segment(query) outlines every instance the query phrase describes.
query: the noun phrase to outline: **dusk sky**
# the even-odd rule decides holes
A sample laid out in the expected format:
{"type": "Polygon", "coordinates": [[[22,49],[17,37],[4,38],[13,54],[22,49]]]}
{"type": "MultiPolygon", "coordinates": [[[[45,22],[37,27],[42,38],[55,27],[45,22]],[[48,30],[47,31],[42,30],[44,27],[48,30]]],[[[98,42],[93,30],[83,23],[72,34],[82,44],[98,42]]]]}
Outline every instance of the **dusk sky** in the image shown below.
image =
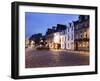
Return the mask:
{"type": "Polygon", "coordinates": [[[42,33],[44,36],[48,28],[52,28],[52,26],[56,26],[57,24],[61,24],[68,25],[68,23],[72,23],[70,22],[78,20],[78,16],[80,15],[65,14],[52,14],[48,13],[50,14],[46,13],[40,13],[26,12],[25,15],[25,37],[28,38],[32,35],[38,33],[42,33]]]}

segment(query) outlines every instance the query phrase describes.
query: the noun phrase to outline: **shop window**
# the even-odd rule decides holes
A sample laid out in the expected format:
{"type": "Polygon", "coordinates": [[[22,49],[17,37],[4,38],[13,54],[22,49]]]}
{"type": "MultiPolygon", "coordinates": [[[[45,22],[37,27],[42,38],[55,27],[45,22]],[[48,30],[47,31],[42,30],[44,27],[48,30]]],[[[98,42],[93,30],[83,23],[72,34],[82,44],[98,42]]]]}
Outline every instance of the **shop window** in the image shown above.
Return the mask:
{"type": "Polygon", "coordinates": [[[89,48],[89,42],[86,42],[86,47],[89,48]]]}

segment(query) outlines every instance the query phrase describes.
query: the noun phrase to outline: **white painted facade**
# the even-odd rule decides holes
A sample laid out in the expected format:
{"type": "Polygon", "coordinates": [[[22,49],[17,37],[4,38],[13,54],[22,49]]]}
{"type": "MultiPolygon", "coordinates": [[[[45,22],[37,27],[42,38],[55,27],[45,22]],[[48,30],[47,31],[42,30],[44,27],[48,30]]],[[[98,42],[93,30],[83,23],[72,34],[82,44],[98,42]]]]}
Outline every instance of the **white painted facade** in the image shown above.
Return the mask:
{"type": "Polygon", "coordinates": [[[66,43],[65,39],[65,35],[61,35],[61,49],[66,49],[66,47],[65,43],[66,43]]]}
{"type": "Polygon", "coordinates": [[[55,34],[54,32],[54,43],[56,43],[60,44],[60,35],[61,37],[60,32],[56,32],[55,34]]]}
{"type": "Polygon", "coordinates": [[[68,27],[67,26],[66,30],[62,31],[61,40],[61,49],[65,49],[74,50],[74,27],[73,23],[70,23],[68,27]]]}

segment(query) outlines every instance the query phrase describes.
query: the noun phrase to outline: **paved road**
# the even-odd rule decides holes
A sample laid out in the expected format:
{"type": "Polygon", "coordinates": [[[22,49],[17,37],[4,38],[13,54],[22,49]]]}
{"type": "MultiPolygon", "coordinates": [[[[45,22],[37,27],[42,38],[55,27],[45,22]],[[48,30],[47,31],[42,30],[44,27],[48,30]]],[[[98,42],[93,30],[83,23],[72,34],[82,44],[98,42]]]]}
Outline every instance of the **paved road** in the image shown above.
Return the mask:
{"type": "Polygon", "coordinates": [[[77,66],[82,65],[89,65],[89,54],[86,53],[86,54],[82,52],[82,53],[77,52],[63,51],[59,50],[61,51],[53,51],[55,50],[51,51],[46,50],[38,51],[34,50],[30,48],[28,48],[26,49],[25,60],[25,67],[28,68],[44,67],[49,67],[64,66],[75,66],[79,65],[77,66]]]}

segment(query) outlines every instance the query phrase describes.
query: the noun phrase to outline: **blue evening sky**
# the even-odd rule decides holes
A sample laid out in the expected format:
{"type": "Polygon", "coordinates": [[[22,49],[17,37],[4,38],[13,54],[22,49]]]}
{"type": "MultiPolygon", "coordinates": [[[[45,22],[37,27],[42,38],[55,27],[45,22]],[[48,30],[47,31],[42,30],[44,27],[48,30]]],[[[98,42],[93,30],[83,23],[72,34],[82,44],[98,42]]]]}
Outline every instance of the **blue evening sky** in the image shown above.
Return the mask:
{"type": "Polygon", "coordinates": [[[70,22],[78,20],[78,16],[80,15],[66,14],[52,14],[48,13],[50,14],[46,13],[37,13],[29,12],[25,12],[25,37],[29,38],[31,35],[38,33],[43,33],[41,34],[45,35],[46,31],[48,28],[52,28],[52,26],[56,26],[57,24],[61,24],[68,25],[68,23],[72,23],[70,22]]]}

